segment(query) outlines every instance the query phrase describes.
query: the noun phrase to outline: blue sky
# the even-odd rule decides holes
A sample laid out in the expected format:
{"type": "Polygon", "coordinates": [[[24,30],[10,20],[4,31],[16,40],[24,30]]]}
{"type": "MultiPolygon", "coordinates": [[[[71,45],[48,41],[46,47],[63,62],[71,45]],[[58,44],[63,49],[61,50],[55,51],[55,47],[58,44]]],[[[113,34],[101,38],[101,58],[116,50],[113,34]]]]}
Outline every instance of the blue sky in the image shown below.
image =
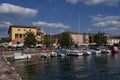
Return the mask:
{"type": "Polygon", "coordinates": [[[83,32],[88,33],[94,33],[99,31],[104,32],[108,34],[115,35],[120,35],[120,0],[0,0],[0,37],[6,37],[8,31],[9,25],[24,25],[35,26],[39,27],[47,33],[55,34],[64,31],[68,31],[70,30],[83,33],[83,32]],[[78,27],[79,25],[79,29],[78,31],[78,27]]]}

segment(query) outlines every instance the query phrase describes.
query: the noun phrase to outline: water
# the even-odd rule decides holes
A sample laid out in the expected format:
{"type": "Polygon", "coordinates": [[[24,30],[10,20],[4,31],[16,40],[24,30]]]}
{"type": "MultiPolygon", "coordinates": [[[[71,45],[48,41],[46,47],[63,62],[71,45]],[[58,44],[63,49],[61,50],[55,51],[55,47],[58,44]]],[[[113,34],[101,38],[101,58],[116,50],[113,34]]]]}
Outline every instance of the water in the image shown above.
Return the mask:
{"type": "Polygon", "coordinates": [[[15,68],[17,71],[21,76],[23,80],[120,80],[120,54],[117,54],[113,56],[109,55],[95,56],[88,56],[70,57],[65,58],[55,57],[50,59],[46,59],[42,60],[37,57],[31,60],[19,60],[15,61],[11,59],[10,58],[11,63],[15,68]]]}

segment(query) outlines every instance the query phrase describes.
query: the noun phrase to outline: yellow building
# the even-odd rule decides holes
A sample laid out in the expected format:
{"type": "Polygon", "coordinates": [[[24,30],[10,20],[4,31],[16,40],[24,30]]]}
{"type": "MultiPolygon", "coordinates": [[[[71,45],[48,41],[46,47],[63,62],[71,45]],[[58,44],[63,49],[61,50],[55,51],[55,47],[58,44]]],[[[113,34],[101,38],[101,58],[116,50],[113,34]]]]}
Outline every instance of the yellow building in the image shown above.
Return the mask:
{"type": "Polygon", "coordinates": [[[36,37],[37,41],[41,41],[42,39],[43,34],[44,36],[44,30],[43,32],[40,28],[32,26],[27,26],[21,25],[23,26],[19,25],[11,25],[9,28],[8,33],[12,43],[12,45],[16,44],[17,42],[24,43],[25,33],[28,31],[30,31],[34,33],[36,37]]]}

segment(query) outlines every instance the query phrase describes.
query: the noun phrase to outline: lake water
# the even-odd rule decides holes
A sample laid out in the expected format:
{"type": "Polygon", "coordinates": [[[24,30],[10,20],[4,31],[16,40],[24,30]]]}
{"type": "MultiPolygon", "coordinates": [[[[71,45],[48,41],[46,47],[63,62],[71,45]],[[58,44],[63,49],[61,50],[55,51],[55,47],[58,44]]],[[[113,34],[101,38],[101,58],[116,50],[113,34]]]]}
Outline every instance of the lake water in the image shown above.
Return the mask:
{"type": "Polygon", "coordinates": [[[29,60],[19,60],[15,61],[11,59],[8,60],[10,60],[12,65],[14,66],[17,71],[21,76],[23,80],[120,80],[120,54],[114,54],[116,55],[111,55],[93,56],[83,56],[75,57],[75,56],[63,58],[58,57],[54,57],[50,59],[39,59],[39,57],[36,57],[29,60]]]}

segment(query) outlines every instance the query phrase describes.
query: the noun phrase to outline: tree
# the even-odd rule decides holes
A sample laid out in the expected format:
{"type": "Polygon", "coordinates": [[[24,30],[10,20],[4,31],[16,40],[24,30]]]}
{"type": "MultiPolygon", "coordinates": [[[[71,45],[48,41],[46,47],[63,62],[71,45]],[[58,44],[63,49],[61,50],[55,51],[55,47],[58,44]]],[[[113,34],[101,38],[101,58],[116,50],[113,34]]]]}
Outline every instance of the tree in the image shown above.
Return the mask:
{"type": "Polygon", "coordinates": [[[4,37],[0,39],[0,43],[1,43],[8,42],[6,43],[10,42],[10,39],[7,37],[4,38],[4,37]]]}
{"type": "Polygon", "coordinates": [[[96,42],[99,46],[107,43],[107,36],[105,36],[105,33],[98,32],[95,36],[94,38],[95,44],[96,42]]]}
{"type": "Polygon", "coordinates": [[[120,42],[119,40],[118,47],[120,47],[120,42]]]}
{"type": "Polygon", "coordinates": [[[59,35],[59,42],[61,47],[68,47],[72,45],[73,43],[70,33],[71,32],[64,32],[60,34],[59,35]]]}
{"type": "Polygon", "coordinates": [[[44,36],[44,45],[48,46],[52,46],[52,45],[54,41],[54,39],[52,35],[47,34],[45,35],[44,36]]]}
{"type": "Polygon", "coordinates": [[[35,46],[36,45],[36,41],[35,36],[33,32],[29,31],[30,32],[26,32],[26,36],[24,40],[25,40],[24,45],[28,47],[32,47],[30,46],[33,45],[35,46]]]}

